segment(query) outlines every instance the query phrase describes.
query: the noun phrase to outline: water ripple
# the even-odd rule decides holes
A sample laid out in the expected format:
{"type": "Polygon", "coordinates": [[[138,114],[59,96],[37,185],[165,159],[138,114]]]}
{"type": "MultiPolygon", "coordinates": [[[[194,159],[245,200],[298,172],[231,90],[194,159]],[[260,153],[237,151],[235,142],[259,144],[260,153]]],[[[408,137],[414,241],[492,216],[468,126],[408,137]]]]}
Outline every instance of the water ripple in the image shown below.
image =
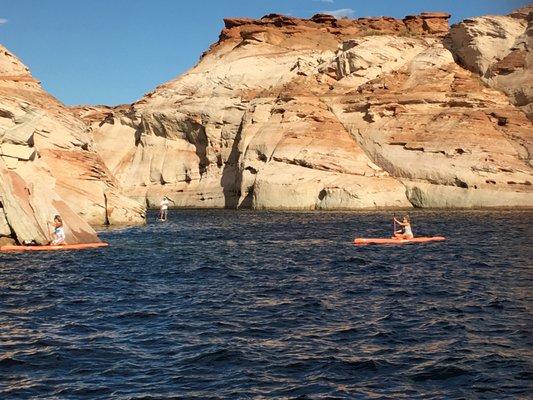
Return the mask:
{"type": "Polygon", "coordinates": [[[144,227],[104,231],[101,235],[113,245],[108,248],[76,253],[0,255],[0,398],[137,399],[184,398],[213,399],[354,399],[527,398],[533,377],[533,368],[529,356],[532,343],[530,325],[531,239],[528,235],[532,212],[418,211],[411,213],[418,234],[455,234],[447,242],[424,245],[355,248],[351,243],[354,236],[388,236],[389,214],[376,212],[297,213],[208,210],[200,211],[173,211],[169,223],[150,223],[144,227]],[[506,242],[501,241],[501,226],[506,231],[506,242]]]}

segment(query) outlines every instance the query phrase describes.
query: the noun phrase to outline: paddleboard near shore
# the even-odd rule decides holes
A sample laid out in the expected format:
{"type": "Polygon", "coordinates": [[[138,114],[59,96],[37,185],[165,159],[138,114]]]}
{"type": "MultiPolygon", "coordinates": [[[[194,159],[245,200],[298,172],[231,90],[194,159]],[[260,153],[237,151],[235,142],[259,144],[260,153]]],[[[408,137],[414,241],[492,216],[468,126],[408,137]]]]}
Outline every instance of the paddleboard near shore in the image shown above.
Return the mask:
{"type": "Polygon", "coordinates": [[[45,251],[56,251],[77,250],[90,249],[95,248],[106,247],[110,244],[103,242],[96,243],[75,244],[53,245],[44,245],[46,246],[38,245],[34,246],[22,245],[16,245],[0,246],[0,252],[22,252],[45,251]]]}
{"type": "Polygon", "coordinates": [[[397,245],[401,244],[418,243],[423,243],[430,242],[441,241],[445,240],[445,237],[439,236],[432,237],[417,237],[410,239],[404,239],[392,237],[390,238],[354,238],[354,245],[384,244],[393,244],[397,245]]]}

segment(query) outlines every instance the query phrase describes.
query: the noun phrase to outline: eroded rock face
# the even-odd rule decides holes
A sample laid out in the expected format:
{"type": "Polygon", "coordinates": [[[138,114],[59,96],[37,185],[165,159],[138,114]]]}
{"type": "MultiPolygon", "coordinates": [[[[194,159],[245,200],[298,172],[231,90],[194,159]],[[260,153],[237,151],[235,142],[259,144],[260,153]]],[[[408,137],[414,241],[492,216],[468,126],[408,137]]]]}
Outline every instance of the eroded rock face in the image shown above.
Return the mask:
{"type": "Polygon", "coordinates": [[[531,51],[533,32],[533,6],[527,6],[507,16],[488,16],[468,19],[452,27],[450,33],[453,50],[456,54],[460,63],[470,70],[479,74],[486,83],[493,87],[506,93],[514,104],[522,108],[529,118],[533,120],[533,56],[531,51]]]}
{"type": "Polygon", "coordinates": [[[106,223],[142,223],[144,211],[143,207],[120,193],[119,185],[95,151],[85,123],[55,99],[43,91],[38,81],[33,78],[26,67],[9,51],[0,46],[0,236],[15,239],[19,242],[32,241],[42,244],[50,241],[50,224],[55,214],[62,215],[68,243],[82,243],[99,241],[90,225],[102,225],[106,223]]]}
{"type": "Polygon", "coordinates": [[[451,53],[440,42],[429,43],[430,47],[411,58],[403,68],[395,72],[393,76],[383,76],[359,87],[356,92],[347,94],[340,80],[338,98],[335,89],[327,101],[339,119],[358,140],[372,160],[405,185],[408,198],[413,205],[423,207],[453,207],[531,205],[531,124],[522,112],[510,105],[506,95],[486,87],[469,72],[455,64],[451,53]]]}
{"type": "Polygon", "coordinates": [[[313,209],[349,209],[387,207],[413,207],[532,206],[531,121],[494,85],[491,89],[478,78],[483,68],[505,68],[506,46],[514,46],[525,24],[521,18],[512,32],[517,37],[498,43],[498,62],[479,60],[479,70],[471,71],[456,63],[460,53],[485,54],[484,43],[472,41],[462,45],[446,37],[448,14],[428,13],[399,20],[392,18],[347,20],[319,14],[308,20],[272,14],[259,20],[240,18],[226,19],[220,38],[188,73],[159,87],[134,104],[115,109],[96,107],[79,110],[79,115],[91,125],[97,149],[105,164],[131,197],[156,204],[164,194],[172,198],[178,206],[313,209]]]}
{"type": "Polygon", "coordinates": [[[438,12],[407,16],[402,20],[390,17],[385,17],[350,19],[346,18],[339,19],[329,14],[317,14],[309,19],[304,19],[277,14],[269,14],[260,19],[240,18],[224,18],[225,28],[221,33],[219,43],[228,39],[240,37],[244,38],[252,32],[265,32],[274,28],[280,33],[295,33],[300,35],[306,31],[312,34],[319,30],[328,34],[341,36],[350,35],[356,35],[360,36],[382,34],[442,35],[447,33],[449,29],[448,21],[451,14],[438,12]]]}

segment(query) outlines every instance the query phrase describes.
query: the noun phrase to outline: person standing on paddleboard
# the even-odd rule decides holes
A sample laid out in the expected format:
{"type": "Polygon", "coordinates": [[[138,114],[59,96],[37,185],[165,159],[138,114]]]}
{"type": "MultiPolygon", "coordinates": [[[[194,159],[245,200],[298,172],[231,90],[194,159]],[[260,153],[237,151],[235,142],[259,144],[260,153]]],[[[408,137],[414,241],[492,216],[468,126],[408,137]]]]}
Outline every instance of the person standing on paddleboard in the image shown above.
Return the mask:
{"type": "Polygon", "coordinates": [[[406,239],[413,239],[414,236],[412,230],[409,217],[408,215],[405,215],[402,221],[400,221],[395,218],[394,217],[394,222],[398,224],[402,227],[402,229],[394,232],[395,236],[399,238],[406,239]]]}
{"type": "Polygon", "coordinates": [[[60,245],[65,244],[65,234],[63,226],[62,218],[58,215],[55,215],[54,218],[52,225],[54,229],[53,234],[53,239],[51,243],[50,244],[55,246],[56,245],[60,245]]]}
{"type": "Polygon", "coordinates": [[[174,205],[175,203],[171,200],[164,196],[160,203],[160,211],[159,220],[162,221],[166,221],[167,219],[168,212],[168,208],[171,201],[174,205]]]}

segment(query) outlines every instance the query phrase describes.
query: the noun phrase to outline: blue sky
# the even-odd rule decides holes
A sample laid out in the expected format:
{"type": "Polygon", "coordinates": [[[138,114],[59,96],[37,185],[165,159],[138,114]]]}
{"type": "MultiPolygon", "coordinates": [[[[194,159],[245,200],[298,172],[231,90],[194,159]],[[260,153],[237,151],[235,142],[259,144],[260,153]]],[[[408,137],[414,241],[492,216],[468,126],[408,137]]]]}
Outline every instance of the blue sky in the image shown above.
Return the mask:
{"type": "Polygon", "coordinates": [[[452,23],[468,17],[489,14],[505,14],[516,8],[528,4],[528,0],[370,0],[192,0],[14,0],[0,0],[0,42],[19,57],[29,67],[36,78],[41,80],[44,88],[66,104],[116,104],[133,102],[158,85],[182,73],[195,64],[203,51],[216,40],[223,26],[222,18],[231,16],[258,17],[274,12],[307,18],[318,12],[334,11],[354,17],[387,15],[399,18],[424,11],[446,11],[452,13],[452,23]]]}

